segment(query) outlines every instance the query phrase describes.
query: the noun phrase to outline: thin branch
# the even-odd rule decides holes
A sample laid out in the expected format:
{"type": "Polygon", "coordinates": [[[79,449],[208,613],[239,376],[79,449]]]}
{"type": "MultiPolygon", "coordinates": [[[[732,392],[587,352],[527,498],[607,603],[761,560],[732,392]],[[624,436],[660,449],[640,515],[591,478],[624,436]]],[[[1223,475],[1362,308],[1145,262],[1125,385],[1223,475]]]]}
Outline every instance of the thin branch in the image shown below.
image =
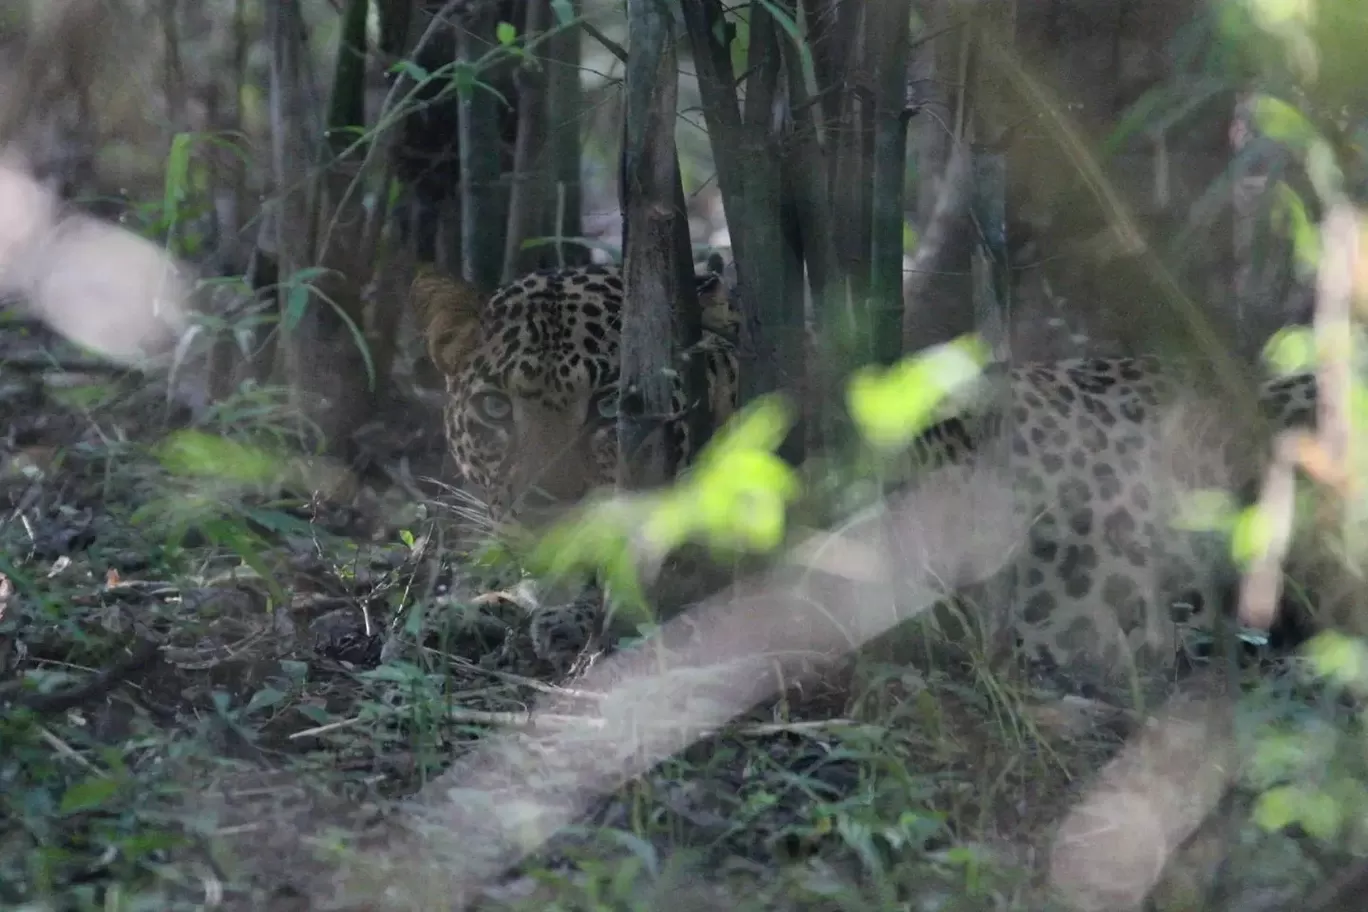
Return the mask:
{"type": "MultiPolygon", "coordinates": [[[[15,699],[14,705],[27,709],[40,715],[54,715],[91,702],[107,695],[134,673],[149,667],[159,658],[159,645],[151,640],[139,639],[128,656],[97,674],[85,683],[71,688],[51,693],[34,693],[22,694],[15,699]]],[[[3,689],[11,689],[8,683],[3,689]]]]}
{"type": "Polygon", "coordinates": [[[628,61],[628,54],[626,49],[606,36],[602,31],[586,20],[582,20],[578,25],[582,30],[599,43],[622,63],[626,65],[628,61]]]}

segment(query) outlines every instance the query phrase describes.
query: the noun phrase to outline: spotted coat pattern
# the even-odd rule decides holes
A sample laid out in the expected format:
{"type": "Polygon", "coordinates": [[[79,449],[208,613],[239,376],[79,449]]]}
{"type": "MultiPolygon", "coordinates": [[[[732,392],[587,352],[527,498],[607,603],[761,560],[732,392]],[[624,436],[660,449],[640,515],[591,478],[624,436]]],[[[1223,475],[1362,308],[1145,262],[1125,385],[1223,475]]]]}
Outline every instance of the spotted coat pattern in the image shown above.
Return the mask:
{"type": "Polygon", "coordinates": [[[1253,495],[1274,430],[1312,425],[1315,414],[1315,380],[1308,374],[1263,382],[1258,392],[1259,422],[1239,423],[1233,411],[1197,389],[1177,364],[1146,358],[1077,359],[1024,365],[988,374],[983,403],[998,403],[1002,382],[1009,383],[1010,422],[999,408],[986,405],[933,426],[912,446],[916,466],[971,465],[990,439],[1007,444],[1016,511],[1030,520],[1029,534],[1011,568],[1012,604],[984,612],[988,633],[1008,640],[1030,659],[1051,667],[1125,675],[1134,663],[1163,667],[1212,629],[1216,612],[1228,607],[1236,579],[1226,540],[1218,534],[1186,531],[1176,524],[1182,507],[1196,490],[1217,489],[1245,497],[1253,495]]]}
{"type": "MultiPolygon", "coordinates": [[[[483,494],[490,512],[497,520],[531,518],[543,505],[573,503],[595,488],[612,484],[616,469],[620,337],[624,287],[618,267],[595,265],[538,271],[503,287],[485,301],[463,284],[429,270],[418,275],[411,292],[423,321],[430,355],[447,380],[446,437],[457,467],[483,494]]],[[[719,423],[729,417],[736,405],[737,360],[732,343],[738,319],[719,275],[700,275],[697,286],[703,313],[704,336],[694,353],[705,359],[713,418],[719,423]]],[[[687,462],[691,450],[683,369],[674,376],[673,406],[675,419],[667,422],[677,463],[687,462]]]]}
{"type": "MultiPolygon", "coordinates": [[[[952,464],[969,468],[994,439],[1009,450],[1018,512],[1030,516],[1030,532],[1013,567],[1014,596],[1009,607],[983,612],[989,634],[1009,639],[1029,657],[1051,666],[1124,671],[1137,658],[1168,664],[1192,633],[1207,632],[1231,589],[1235,575],[1222,537],[1176,530],[1175,515],[1190,491],[1211,487],[1248,495],[1262,470],[1261,456],[1269,450],[1266,430],[1238,431],[1230,410],[1199,394],[1178,366],[1149,357],[1063,360],[988,371],[979,403],[927,430],[908,451],[914,471],[952,464]]],[[[428,271],[412,287],[432,358],[447,377],[446,428],[449,446],[460,470],[484,492],[492,515],[525,515],[533,489],[559,501],[573,501],[612,481],[616,463],[616,411],[623,283],[613,267],[591,266],[534,273],[483,299],[459,283],[428,271]]],[[[714,416],[722,420],[735,409],[737,364],[731,341],[737,319],[717,276],[698,279],[707,332],[700,349],[706,360],[714,416]]],[[[1270,429],[1309,425],[1315,414],[1314,377],[1298,376],[1264,382],[1257,398],[1270,429]]],[[[585,640],[568,627],[591,626],[590,612],[577,603],[572,616],[539,619],[557,643],[585,640]]],[[[684,422],[675,422],[675,443],[685,457],[690,449],[684,422]]],[[[676,410],[685,406],[681,382],[675,388],[676,410]]]]}

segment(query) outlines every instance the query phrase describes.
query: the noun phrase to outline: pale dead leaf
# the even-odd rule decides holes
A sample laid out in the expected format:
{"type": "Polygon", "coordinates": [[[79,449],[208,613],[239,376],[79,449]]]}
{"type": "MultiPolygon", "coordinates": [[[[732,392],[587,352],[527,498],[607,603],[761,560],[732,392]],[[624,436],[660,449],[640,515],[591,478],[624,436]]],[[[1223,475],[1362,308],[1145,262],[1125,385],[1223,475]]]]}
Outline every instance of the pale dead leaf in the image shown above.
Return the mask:
{"type": "Polygon", "coordinates": [[[20,295],[27,310],[72,341],[111,360],[126,363],[167,348],[182,328],[189,286],[174,260],[156,245],[120,227],[82,215],[63,213],[56,197],[33,177],[18,154],[0,150],[0,209],[6,216],[0,227],[0,291],[20,295]]]}

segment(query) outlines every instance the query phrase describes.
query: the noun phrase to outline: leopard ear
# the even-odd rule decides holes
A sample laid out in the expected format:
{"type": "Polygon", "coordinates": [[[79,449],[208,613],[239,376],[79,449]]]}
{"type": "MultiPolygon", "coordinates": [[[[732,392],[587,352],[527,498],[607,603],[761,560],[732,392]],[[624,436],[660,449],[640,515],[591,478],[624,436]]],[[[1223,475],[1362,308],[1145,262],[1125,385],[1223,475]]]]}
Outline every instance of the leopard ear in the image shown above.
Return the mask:
{"type": "Polygon", "coordinates": [[[425,264],[420,266],[410,289],[410,298],[432,361],[445,374],[455,374],[472,355],[478,339],[482,298],[476,288],[442,273],[435,266],[425,264]]]}
{"type": "Polygon", "coordinates": [[[731,290],[721,275],[714,271],[705,275],[697,276],[696,290],[700,307],[702,325],[705,331],[709,331],[735,341],[739,331],[740,315],[733,305],[731,290]]]}

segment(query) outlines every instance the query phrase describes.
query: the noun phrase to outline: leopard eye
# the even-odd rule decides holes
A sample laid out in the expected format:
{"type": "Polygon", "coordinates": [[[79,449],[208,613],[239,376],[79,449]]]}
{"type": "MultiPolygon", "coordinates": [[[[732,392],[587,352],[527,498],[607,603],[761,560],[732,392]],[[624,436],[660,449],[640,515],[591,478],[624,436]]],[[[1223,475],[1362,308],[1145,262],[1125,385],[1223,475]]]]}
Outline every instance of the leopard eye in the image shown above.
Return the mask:
{"type": "Polygon", "coordinates": [[[596,400],[594,407],[594,412],[601,420],[614,421],[618,418],[619,410],[619,398],[616,391],[610,391],[599,396],[596,400]]]}
{"type": "Polygon", "coordinates": [[[488,420],[495,422],[505,422],[511,414],[512,410],[511,402],[504,394],[496,392],[485,392],[476,396],[474,404],[480,415],[488,420]]]}

